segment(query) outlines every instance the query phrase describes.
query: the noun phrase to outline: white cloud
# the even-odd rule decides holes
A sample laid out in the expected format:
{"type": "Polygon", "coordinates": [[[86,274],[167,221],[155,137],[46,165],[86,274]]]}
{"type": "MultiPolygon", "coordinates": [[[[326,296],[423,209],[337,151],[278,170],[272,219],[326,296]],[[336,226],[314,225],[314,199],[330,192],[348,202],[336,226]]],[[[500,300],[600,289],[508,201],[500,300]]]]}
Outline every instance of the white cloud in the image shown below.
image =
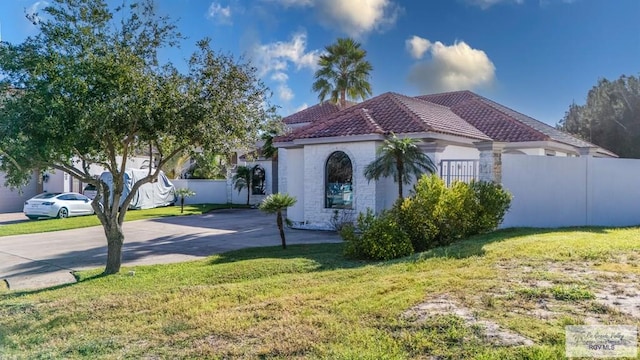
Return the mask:
{"type": "Polygon", "coordinates": [[[289,88],[287,84],[284,83],[279,85],[277,90],[278,96],[282,101],[288,102],[294,98],[294,94],[292,90],[289,88]]]}
{"type": "Polygon", "coordinates": [[[272,80],[280,82],[286,82],[288,79],[289,78],[287,74],[282,72],[275,72],[271,77],[272,80]]]}
{"type": "Polygon", "coordinates": [[[298,107],[295,112],[297,112],[307,109],[309,107],[307,103],[304,103],[298,107]]]}
{"type": "Polygon", "coordinates": [[[463,41],[457,42],[448,46],[438,41],[429,46],[427,50],[430,54],[430,58],[415,64],[410,71],[409,81],[415,85],[424,93],[472,89],[491,85],[495,79],[495,66],[484,51],[472,48],[463,41]]]}
{"type": "Polygon", "coordinates": [[[272,81],[276,83],[275,87],[277,95],[282,101],[287,102],[291,101],[295,96],[294,92],[288,85],[289,76],[288,71],[292,68],[296,70],[307,69],[314,71],[318,68],[318,61],[321,54],[319,50],[313,50],[307,51],[307,34],[302,32],[292,34],[290,41],[281,41],[272,43],[256,45],[253,49],[253,59],[258,69],[258,73],[260,77],[267,77],[272,81]]]}
{"type": "Polygon", "coordinates": [[[212,19],[217,22],[223,24],[230,24],[233,22],[231,21],[232,15],[232,11],[230,6],[223,7],[220,3],[212,2],[209,7],[207,11],[207,18],[212,19]]]}
{"type": "MultiPolygon", "coordinates": [[[[289,64],[293,64],[297,70],[304,68],[308,68],[313,70],[317,69],[317,65],[320,54],[319,50],[306,51],[306,41],[307,37],[306,33],[301,32],[293,35],[289,42],[280,41],[275,43],[263,44],[256,46],[253,50],[255,60],[261,77],[272,72],[287,74],[284,72],[288,69],[289,64]]],[[[275,73],[274,76],[282,76],[275,73]]]]}
{"type": "Polygon", "coordinates": [[[415,35],[411,38],[405,41],[408,52],[409,51],[413,58],[417,59],[421,59],[426,51],[431,47],[432,43],[428,40],[415,35]]]}
{"type": "Polygon", "coordinates": [[[403,9],[392,0],[280,0],[267,0],[288,7],[296,6],[314,8],[322,24],[331,29],[337,29],[345,33],[350,36],[359,37],[374,30],[383,31],[394,25],[403,9]]]}

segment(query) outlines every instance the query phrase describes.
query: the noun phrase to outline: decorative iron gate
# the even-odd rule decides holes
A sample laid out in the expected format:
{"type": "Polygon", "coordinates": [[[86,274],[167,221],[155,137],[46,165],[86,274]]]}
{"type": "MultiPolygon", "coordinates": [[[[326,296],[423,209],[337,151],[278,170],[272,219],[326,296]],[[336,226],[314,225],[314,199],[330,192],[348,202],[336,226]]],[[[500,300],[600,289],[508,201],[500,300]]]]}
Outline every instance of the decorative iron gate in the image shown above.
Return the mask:
{"type": "Polygon", "coordinates": [[[479,171],[479,160],[462,160],[442,160],[440,163],[440,176],[448,188],[454,181],[461,181],[467,183],[478,179],[479,171]]]}

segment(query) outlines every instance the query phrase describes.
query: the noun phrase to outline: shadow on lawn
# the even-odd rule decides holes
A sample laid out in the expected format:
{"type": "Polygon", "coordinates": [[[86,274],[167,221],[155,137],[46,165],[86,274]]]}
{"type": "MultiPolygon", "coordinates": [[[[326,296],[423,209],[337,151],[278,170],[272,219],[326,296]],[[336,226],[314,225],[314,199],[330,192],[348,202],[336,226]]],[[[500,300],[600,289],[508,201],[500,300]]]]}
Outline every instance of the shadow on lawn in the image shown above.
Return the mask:
{"type": "Polygon", "coordinates": [[[476,256],[482,256],[486,254],[485,245],[526,236],[553,233],[581,232],[596,233],[605,233],[610,228],[600,227],[574,227],[572,228],[563,228],[559,229],[555,228],[544,229],[540,228],[511,228],[498,230],[490,233],[473,236],[467,239],[457,241],[448,246],[435,248],[412,256],[415,260],[423,260],[431,258],[448,258],[461,259],[476,256]]]}
{"type": "Polygon", "coordinates": [[[258,248],[227,252],[217,256],[210,261],[210,265],[222,264],[240,261],[269,258],[280,259],[306,258],[315,262],[320,266],[314,271],[320,271],[347,268],[355,268],[369,265],[384,266],[405,262],[420,261],[432,258],[445,258],[462,259],[477,256],[484,256],[486,252],[485,246],[494,243],[531,235],[551,233],[567,233],[571,232],[606,233],[609,228],[599,227],[581,228],[573,228],[551,229],[529,228],[514,228],[504,229],[458,241],[448,246],[435,248],[427,251],[402,258],[388,261],[371,261],[348,259],[343,256],[344,243],[291,245],[285,250],[280,247],[258,248]]]}
{"type": "Polygon", "coordinates": [[[209,261],[209,264],[214,265],[259,259],[298,259],[303,258],[315,262],[319,266],[313,271],[322,271],[338,269],[349,269],[374,264],[384,264],[384,262],[373,262],[361,260],[349,259],[345,258],[343,254],[344,243],[325,243],[323,244],[307,244],[287,245],[287,249],[283,249],[279,246],[258,248],[252,248],[228,252],[218,255],[209,261]]]}

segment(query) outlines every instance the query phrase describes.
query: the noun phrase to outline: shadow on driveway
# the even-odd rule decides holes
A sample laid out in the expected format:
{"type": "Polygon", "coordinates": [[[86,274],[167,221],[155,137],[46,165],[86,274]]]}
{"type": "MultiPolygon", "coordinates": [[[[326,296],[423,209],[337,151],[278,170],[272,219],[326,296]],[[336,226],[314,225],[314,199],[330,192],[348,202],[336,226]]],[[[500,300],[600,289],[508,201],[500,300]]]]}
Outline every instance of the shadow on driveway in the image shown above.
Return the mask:
{"type": "MultiPolygon", "coordinates": [[[[178,262],[199,259],[215,254],[252,247],[280,246],[280,239],[273,215],[266,215],[256,210],[244,210],[215,211],[209,214],[193,216],[171,217],[124,223],[125,241],[123,248],[123,266],[145,265],[178,262]]],[[[66,251],[40,259],[27,259],[12,266],[3,268],[3,277],[14,278],[43,274],[64,270],[69,271],[101,267],[105,266],[107,253],[106,239],[104,245],[76,250],[66,251]]],[[[286,229],[287,244],[306,244],[343,242],[334,232],[310,231],[286,229]]],[[[75,234],[81,229],[59,232],[65,244],[69,242],[82,242],[75,234]]]]}

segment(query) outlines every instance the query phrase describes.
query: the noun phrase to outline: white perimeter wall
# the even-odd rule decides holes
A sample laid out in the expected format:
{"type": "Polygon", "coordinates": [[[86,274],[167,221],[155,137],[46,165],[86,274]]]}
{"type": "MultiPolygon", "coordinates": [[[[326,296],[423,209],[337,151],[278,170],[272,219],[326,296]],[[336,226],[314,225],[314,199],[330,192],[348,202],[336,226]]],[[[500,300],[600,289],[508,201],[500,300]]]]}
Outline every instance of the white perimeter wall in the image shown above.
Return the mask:
{"type": "Polygon", "coordinates": [[[501,227],[514,227],[518,226],[535,227],[599,226],[627,226],[640,224],[640,159],[616,159],[581,157],[560,157],[534,156],[502,154],[502,183],[513,195],[512,205],[501,227]]]}
{"type": "Polygon", "coordinates": [[[227,203],[227,187],[226,180],[213,180],[191,179],[173,179],[175,180],[170,180],[174,185],[176,189],[187,188],[195,192],[195,196],[185,198],[185,204],[199,204],[206,203],[223,204],[227,203]]]}
{"type": "Polygon", "coordinates": [[[4,174],[0,172],[0,213],[11,212],[18,212],[22,211],[24,202],[37,194],[37,179],[36,174],[33,175],[31,181],[25,186],[19,189],[14,190],[4,186],[6,180],[4,174]]]}

